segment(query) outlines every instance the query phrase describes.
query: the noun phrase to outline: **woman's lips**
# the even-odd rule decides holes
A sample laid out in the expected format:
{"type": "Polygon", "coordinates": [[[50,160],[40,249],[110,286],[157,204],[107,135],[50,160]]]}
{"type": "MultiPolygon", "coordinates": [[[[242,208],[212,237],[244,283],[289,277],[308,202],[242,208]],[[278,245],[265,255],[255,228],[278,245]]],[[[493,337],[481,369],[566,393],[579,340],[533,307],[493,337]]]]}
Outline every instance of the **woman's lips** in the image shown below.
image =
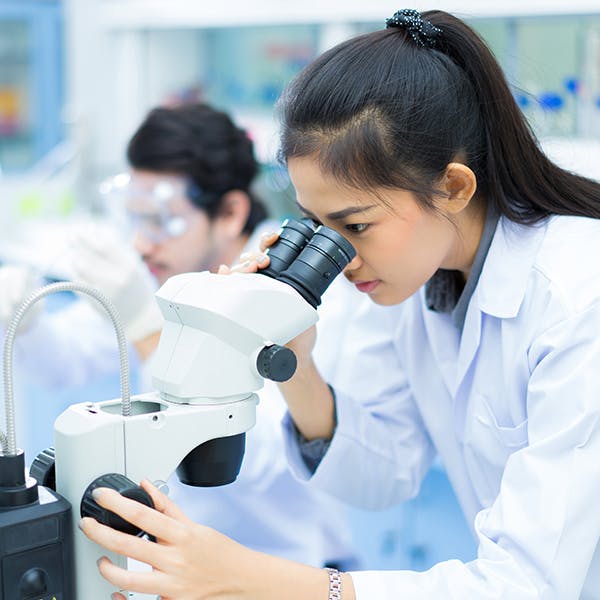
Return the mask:
{"type": "Polygon", "coordinates": [[[360,292],[367,293],[371,293],[380,282],[379,280],[372,280],[374,281],[359,282],[355,282],[355,286],[360,292]]]}

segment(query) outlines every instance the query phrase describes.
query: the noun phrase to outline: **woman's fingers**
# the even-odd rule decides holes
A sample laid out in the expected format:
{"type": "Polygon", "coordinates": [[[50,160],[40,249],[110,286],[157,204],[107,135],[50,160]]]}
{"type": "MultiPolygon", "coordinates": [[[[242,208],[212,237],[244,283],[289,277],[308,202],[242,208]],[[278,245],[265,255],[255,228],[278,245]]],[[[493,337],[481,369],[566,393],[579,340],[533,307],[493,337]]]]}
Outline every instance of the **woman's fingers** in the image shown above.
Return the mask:
{"type": "Polygon", "coordinates": [[[146,490],[152,499],[156,510],[168,516],[181,522],[192,523],[192,522],[182,510],[171,500],[148,480],[142,480],[140,484],[142,488],[146,490]]]}
{"type": "Polygon", "coordinates": [[[161,540],[173,543],[177,538],[181,525],[174,519],[139,502],[126,498],[114,490],[106,488],[97,488],[94,491],[94,498],[99,505],[117,514],[130,523],[161,540]]]}
{"type": "Polygon", "coordinates": [[[91,540],[105,548],[116,553],[120,554],[151,565],[159,569],[164,561],[164,551],[165,547],[145,539],[121,532],[105,525],[99,523],[93,519],[85,517],[80,522],[80,527],[84,534],[91,540]]]}
{"type": "Polygon", "coordinates": [[[245,273],[252,273],[256,272],[260,269],[265,268],[270,263],[270,259],[267,254],[255,252],[257,253],[246,253],[247,259],[230,267],[223,265],[219,266],[218,274],[245,273]]]}
{"type": "Polygon", "coordinates": [[[101,575],[110,583],[119,589],[135,592],[151,594],[157,594],[161,596],[172,595],[174,590],[174,583],[170,577],[159,571],[143,572],[129,571],[118,566],[111,562],[107,557],[103,556],[98,561],[98,568],[101,575]]]}
{"type": "Polygon", "coordinates": [[[263,252],[277,241],[279,237],[279,232],[269,232],[262,235],[260,239],[260,243],[259,245],[261,252],[263,252]]]}

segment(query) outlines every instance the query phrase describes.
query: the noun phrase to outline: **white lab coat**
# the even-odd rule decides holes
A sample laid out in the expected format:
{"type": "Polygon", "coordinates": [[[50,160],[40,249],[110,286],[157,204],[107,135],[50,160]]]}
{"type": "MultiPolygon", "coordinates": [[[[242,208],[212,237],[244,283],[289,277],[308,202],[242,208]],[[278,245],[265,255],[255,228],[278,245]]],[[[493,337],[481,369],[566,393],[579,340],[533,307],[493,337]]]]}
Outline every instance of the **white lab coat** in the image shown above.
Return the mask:
{"type": "MultiPolygon", "coordinates": [[[[350,361],[336,391],[338,423],[330,448],[311,479],[315,486],[357,505],[378,508],[415,496],[435,451],[439,453],[465,515],[479,541],[478,559],[465,564],[457,560],[443,561],[424,573],[405,571],[352,573],[358,600],[424,600],[428,599],[485,600],[588,600],[600,598],[600,552],[595,554],[600,534],[600,220],[558,216],[537,227],[524,227],[500,219],[476,289],[469,304],[462,336],[447,315],[427,310],[422,290],[401,305],[384,309],[365,305],[352,324],[341,359],[350,361]]],[[[298,477],[310,478],[288,427],[288,456],[298,477]]]]}
{"type": "MultiPolygon", "coordinates": [[[[246,450],[240,475],[235,483],[217,488],[195,488],[183,485],[173,476],[169,481],[170,495],[192,519],[221,531],[251,548],[317,566],[332,561],[348,566],[356,566],[356,555],[352,546],[351,531],[339,502],[319,490],[303,485],[291,474],[285,455],[281,426],[285,405],[277,386],[268,381],[260,394],[256,426],[247,433],[246,450]]],[[[118,354],[114,329],[86,302],[78,301],[59,312],[48,315],[29,331],[19,337],[17,363],[21,369],[49,388],[53,386],[83,386],[92,378],[118,372],[118,354]]],[[[329,299],[320,312],[323,331],[317,344],[319,362],[327,376],[334,377],[339,329],[346,322],[359,295],[340,277],[325,294],[329,299]]],[[[22,413],[36,420],[36,437],[50,436],[52,418],[45,418],[41,423],[36,417],[42,407],[44,416],[54,411],[54,419],[66,406],[40,406],[36,397],[22,413]]],[[[261,231],[277,229],[277,223],[265,223],[249,241],[246,251],[255,250],[261,231]]],[[[150,378],[151,364],[142,368],[140,390],[151,390],[150,378]]],[[[22,430],[28,426],[22,419],[18,424],[22,430]]],[[[77,401],[85,401],[89,399],[82,395],[77,401]]],[[[115,385],[113,397],[120,391],[115,385]]]]}

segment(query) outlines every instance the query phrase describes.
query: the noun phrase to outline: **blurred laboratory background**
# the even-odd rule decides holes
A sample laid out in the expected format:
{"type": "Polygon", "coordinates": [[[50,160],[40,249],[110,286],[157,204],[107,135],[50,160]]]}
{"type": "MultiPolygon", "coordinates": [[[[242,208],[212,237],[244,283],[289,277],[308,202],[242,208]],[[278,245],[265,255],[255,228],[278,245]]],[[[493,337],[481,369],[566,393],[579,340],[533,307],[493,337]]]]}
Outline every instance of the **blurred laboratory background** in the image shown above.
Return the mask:
{"type": "MultiPolygon", "coordinates": [[[[322,51],[355,34],[381,28],[386,17],[402,6],[387,0],[331,0],[321,1],[269,0],[206,2],[195,0],[0,0],[0,262],[29,264],[38,269],[48,281],[68,277],[68,268],[63,263],[63,243],[70,229],[89,216],[103,218],[102,182],[127,168],[124,147],[150,108],[204,100],[231,113],[253,138],[261,168],[259,191],[276,217],[294,214],[293,193],[284,168],[276,162],[277,126],[273,107],[285,83],[322,51]]],[[[487,2],[441,0],[435,3],[413,2],[410,6],[418,9],[441,8],[467,20],[483,35],[502,64],[516,99],[547,152],[564,167],[600,179],[600,1],[540,0],[487,2]]],[[[445,558],[471,559],[476,547],[441,469],[433,469],[419,498],[379,514],[348,510],[364,563],[369,568],[426,568],[445,558]]],[[[65,387],[50,392],[34,382],[22,378],[17,389],[28,409],[22,408],[21,437],[30,457],[47,444],[42,426],[51,434],[51,424],[59,409],[74,401],[99,400],[119,395],[118,378],[99,378],[76,388],[65,387]]],[[[58,310],[73,298],[67,296],[48,302],[45,310],[58,310]]]]}

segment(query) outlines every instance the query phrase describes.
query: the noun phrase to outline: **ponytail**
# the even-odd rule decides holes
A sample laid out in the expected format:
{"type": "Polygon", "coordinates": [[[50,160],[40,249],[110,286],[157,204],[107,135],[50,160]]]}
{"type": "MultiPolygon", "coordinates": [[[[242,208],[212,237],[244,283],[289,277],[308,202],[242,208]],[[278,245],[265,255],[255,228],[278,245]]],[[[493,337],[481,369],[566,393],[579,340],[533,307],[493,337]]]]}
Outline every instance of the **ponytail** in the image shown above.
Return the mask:
{"type": "Polygon", "coordinates": [[[348,184],[361,188],[377,187],[402,188],[412,190],[426,207],[433,207],[434,184],[451,161],[465,162],[477,176],[478,190],[499,213],[516,222],[532,225],[553,214],[600,218],[600,184],[562,169],[546,157],[514,99],[500,66],[483,40],[464,22],[443,11],[425,11],[415,22],[416,11],[400,11],[392,27],[348,40],[328,51],[307,67],[290,85],[281,98],[282,120],[281,158],[314,154],[323,169],[348,184]]]}
{"type": "Polygon", "coordinates": [[[500,66],[483,40],[462,21],[442,11],[427,11],[421,16],[443,31],[441,38],[441,51],[451,58],[467,75],[479,99],[486,140],[486,170],[489,198],[497,204],[498,210],[512,220],[524,223],[534,223],[551,214],[573,215],[600,218],[600,185],[593,181],[566,171],[557,166],[542,152],[530,127],[515,101],[500,66]]]}

